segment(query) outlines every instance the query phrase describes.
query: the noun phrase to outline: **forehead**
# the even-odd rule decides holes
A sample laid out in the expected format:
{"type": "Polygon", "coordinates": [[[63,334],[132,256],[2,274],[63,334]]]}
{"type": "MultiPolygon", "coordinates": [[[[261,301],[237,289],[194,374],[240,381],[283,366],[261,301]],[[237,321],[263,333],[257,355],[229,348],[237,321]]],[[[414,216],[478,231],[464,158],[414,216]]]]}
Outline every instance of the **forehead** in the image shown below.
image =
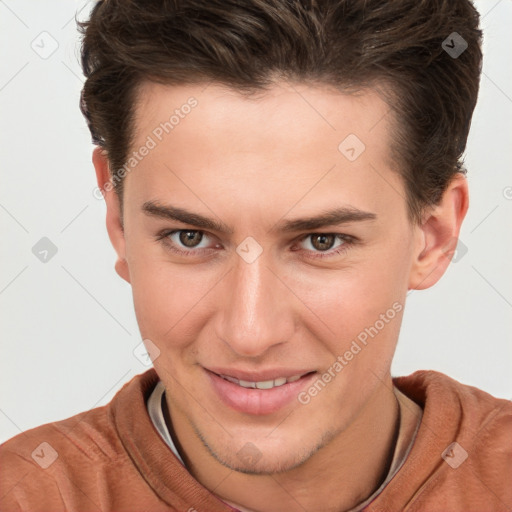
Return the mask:
{"type": "Polygon", "coordinates": [[[396,200],[396,195],[401,185],[389,174],[393,164],[390,157],[390,125],[393,116],[388,106],[374,89],[352,94],[345,94],[327,87],[288,83],[277,83],[269,89],[247,97],[218,83],[172,86],[146,83],[140,89],[136,110],[133,150],[143,147],[151,139],[151,150],[137,166],[138,171],[127,176],[127,182],[136,181],[137,187],[130,187],[142,200],[159,195],[166,196],[177,187],[193,199],[191,193],[206,195],[211,188],[234,204],[235,197],[247,204],[257,201],[257,195],[268,202],[282,198],[292,201],[300,192],[315,188],[306,198],[312,202],[323,194],[328,201],[338,189],[338,199],[362,209],[373,209],[380,200],[383,208],[387,201],[396,200]],[[193,190],[186,191],[184,184],[193,182],[193,190]],[[383,190],[386,181],[392,183],[391,190],[383,190]],[[356,196],[360,204],[353,204],[356,196]]]}
{"type": "Polygon", "coordinates": [[[372,131],[380,136],[379,141],[387,130],[391,117],[388,106],[374,89],[366,89],[351,94],[343,93],[322,83],[314,86],[301,83],[278,82],[268,89],[247,95],[221,84],[216,83],[173,86],[144,82],[139,89],[135,111],[135,141],[155,130],[160,124],[170,120],[173,114],[180,116],[172,122],[174,135],[180,132],[174,128],[188,117],[187,126],[200,124],[202,139],[217,139],[222,136],[234,137],[233,143],[244,142],[248,147],[262,141],[275,140],[275,135],[280,134],[279,139],[307,136],[312,131],[341,138],[350,130],[368,142],[372,131]],[[187,107],[193,100],[197,105],[191,109],[187,107]]]}

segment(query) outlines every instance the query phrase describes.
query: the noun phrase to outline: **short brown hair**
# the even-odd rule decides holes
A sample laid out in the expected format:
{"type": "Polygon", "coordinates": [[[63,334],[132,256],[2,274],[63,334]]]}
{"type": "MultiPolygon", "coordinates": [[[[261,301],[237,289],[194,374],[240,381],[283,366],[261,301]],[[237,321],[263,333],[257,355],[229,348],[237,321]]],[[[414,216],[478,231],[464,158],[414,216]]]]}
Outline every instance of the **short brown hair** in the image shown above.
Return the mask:
{"type": "MultiPolygon", "coordinates": [[[[395,114],[392,153],[404,182],[410,220],[419,222],[426,206],[436,204],[455,173],[465,171],[462,158],[478,93],[482,59],[479,14],[469,0],[110,0],[96,2],[88,21],[77,24],[82,34],[81,62],[86,79],[82,92],[80,107],[87,120],[93,141],[107,151],[110,169],[121,169],[125,163],[134,135],[134,116],[138,87],[146,81],[168,84],[190,84],[215,81],[246,94],[265,90],[277,78],[307,83],[331,85],[343,92],[374,88],[380,91],[395,114]],[[448,52],[456,43],[468,47],[459,55],[448,52]]],[[[123,183],[121,179],[113,182],[123,208],[123,183]]]]}

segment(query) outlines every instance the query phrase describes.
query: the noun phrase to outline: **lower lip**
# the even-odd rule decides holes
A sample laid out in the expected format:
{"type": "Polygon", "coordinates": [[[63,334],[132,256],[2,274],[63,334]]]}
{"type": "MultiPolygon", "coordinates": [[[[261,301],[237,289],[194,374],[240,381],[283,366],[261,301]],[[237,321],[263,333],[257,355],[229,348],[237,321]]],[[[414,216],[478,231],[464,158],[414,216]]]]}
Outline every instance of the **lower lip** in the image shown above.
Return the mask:
{"type": "Polygon", "coordinates": [[[304,376],[294,382],[284,384],[280,386],[265,390],[250,388],[245,388],[226,380],[214,373],[206,370],[208,376],[216,393],[225,404],[240,412],[255,415],[264,415],[274,413],[286,405],[295,400],[302,389],[314,379],[316,372],[304,376]]]}

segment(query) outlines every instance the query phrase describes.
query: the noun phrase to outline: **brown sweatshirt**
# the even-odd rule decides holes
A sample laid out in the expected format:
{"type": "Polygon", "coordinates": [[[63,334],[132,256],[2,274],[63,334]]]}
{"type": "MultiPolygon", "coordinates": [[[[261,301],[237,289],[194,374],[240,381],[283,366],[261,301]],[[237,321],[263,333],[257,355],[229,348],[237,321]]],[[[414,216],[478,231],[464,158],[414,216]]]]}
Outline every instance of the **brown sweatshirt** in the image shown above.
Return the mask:
{"type": "MultiPolygon", "coordinates": [[[[124,385],[109,404],[63,420],[43,425],[20,434],[0,445],[0,511],[54,512],[61,511],[144,511],[231,512],[235,509],[224,503],[194,479],[178,460],[156,430],[148,414],[146,401],[159,379],[154,369],[150,369],[124,385]]],[[[407,377],[393,378],[395,386],[424,409],[422,421],[412,448],[404,464],[378,496],[363,510],[368,512],[421,511],[438,512],[461,511],[512,511],[512,402],[494,397],[476,388],[462,384],[440,373],[432,371],[419,371],[407,377]]]]}

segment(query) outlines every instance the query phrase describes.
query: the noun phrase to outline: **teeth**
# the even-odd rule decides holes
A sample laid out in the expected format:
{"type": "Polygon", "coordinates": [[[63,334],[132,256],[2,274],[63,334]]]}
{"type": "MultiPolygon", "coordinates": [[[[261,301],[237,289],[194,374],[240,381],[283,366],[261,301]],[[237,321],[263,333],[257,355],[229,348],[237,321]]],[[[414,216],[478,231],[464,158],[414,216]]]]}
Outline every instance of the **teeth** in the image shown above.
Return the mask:
{"type": "Polygon", "coordinates": [[[228,381],[238,385],[245,388],[257,389],[261,389],[263,390],[281,386],[287,383],[295,382],[300,379],[303,375],[296,375],[289,378],[278,378],[273,380],[254,382],[242,380],[239,380],[231,376],[221,375],[221,377],[228,381]]]}
{"type": "Polygon", "coordinates": [[[255,388],[257,383],[252,382],[248,381],[241,380],[237,383],[241,386],[247,388],[255,388]]]}
{"type": "Polygon", "coordinates": [[[257,382],[256,384],[256,388],[261,389],[270,389],[274,387],[274,381],[272,380],[268,380],[270,381],[265,381],[257,382]]]}

